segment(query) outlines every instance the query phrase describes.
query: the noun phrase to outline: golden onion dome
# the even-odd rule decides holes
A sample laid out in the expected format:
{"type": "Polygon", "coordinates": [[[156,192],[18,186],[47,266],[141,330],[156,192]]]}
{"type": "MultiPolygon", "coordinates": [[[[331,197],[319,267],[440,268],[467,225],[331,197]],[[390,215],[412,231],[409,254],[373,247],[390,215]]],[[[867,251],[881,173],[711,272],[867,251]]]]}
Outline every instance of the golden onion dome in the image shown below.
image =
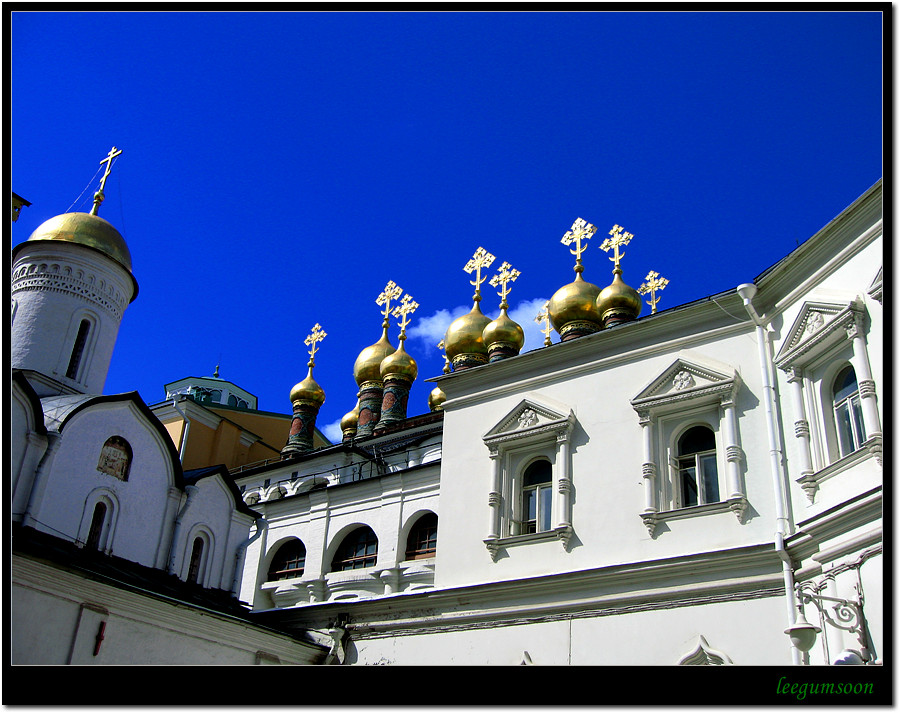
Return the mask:
{"type": "Polygon", "coordinates": [[[490,349],[491,344],[502,343],[507,343],[515,346],[517,353],[524,345],[525,337],[523,328],[508,316],[506,308],[503,308],[498,318],[490,322],[485,328],[483,332],[483,342],[490,349]]]}
{"type": "Polygon", "coordinates": [[[414,381],[417,375],[417,365],[414,359],[405,351],[404,342],[401,337],[400,347],[381,362],[380,371],[380,376],[382,380],[389,376],[403,379],[410,382],[414,381]]]}
{"type": "Polygon", "coordinates": [[[466,354],[483,355],[486,362],[487,348],[484,342],[483,334],[485,329],[492,320],[483,314],[477,301],[476,301],[471,311],[453,321],[448,328],[444,336],[445,353],[448,359],[452,362],[455,357],[466,354]]]}
{"type": "Polygon", "coordinates": [[[597,298],[601,291],[599,287],[584,280],[579,272],[573,282],[562,287],[552,296],[547,308],[551,324],[558,333],[563,337],[565,325],[575,322],[588,322],[596,326],[597,331],[602,327],[602,318],[597,306],[597,298]]]}
{"type": "Polygon", "coordinates": [[[353,368],[353,374],[357,385],[361,386],[364,382],[381,380],[381,364],[384,359],[395,352],[395,347],[389,343],[387,332],[387,325],[384,325],[382,337],[378,342],[362,350],[358,356],[353,368]]]}
{"type": "Polygon", "coordinates": [[[604,288],[599,294],[596,301],[597,307],[603,321],[604,326],[634,319],[640,314],[642,307],[642,300],[637,290],[625,284],[621,277],[622,271],[618,268],[614,273],[614,278],[612,284],[604,288]]]}
{"type": "Polygon", "coordinates": [[[437,385],[430,393],[428,400],[428,405],[431,411],[443,410],[443,404],[446,400],[446,394],[437,385]]]}
{"type": "MultiPolygon", "coordinates": [[[[132,261],[129,249],[123,237],[112,224],[96,215],[80,212],[61,214],[45,221],[32,233],[26,242],[49,241],[61,241],[82,245],[102,253],[122,266],[131,276],[134,287],[132,302],[137,294],[137,284],[132,273],[132,261]]],[[[23,243],[16,247],[13,255],[26,244],[23,243]]]]}
{"type": "Polygon", "coordinates": [[[359,410],[359,404],[357,403],[356,407],[343,416],[340,422],[340,426],[341,432],[345,434],[349,431],[355,432],[358,426],[359,410]]]}
{"type": "Polygon", "coordinates": [[[292,404],[298,401],[310,403],[319,407],[325,402],[325,392],[321,387],[314,379],[312,373],[312,363],[310,363],[307,377],[293,387],[290,393],[290,400],[292,404]]]}

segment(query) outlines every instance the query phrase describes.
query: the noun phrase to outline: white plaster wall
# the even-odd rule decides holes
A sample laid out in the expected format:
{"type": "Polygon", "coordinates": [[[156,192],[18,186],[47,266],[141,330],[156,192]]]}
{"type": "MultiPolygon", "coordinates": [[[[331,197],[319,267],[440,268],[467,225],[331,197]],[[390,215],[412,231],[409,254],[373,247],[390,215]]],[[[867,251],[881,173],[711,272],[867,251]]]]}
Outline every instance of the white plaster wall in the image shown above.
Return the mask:
{"type": "Polygon", "coordinates": [[[11,481],[11,507],[12,521],[19,522],[27,507],[35,472],[42,456],[46,449],[47,439],[46,435],[34,433],[35,426],[31,404],[18,386],[12,383],[9,416],[10,449],[9,458],[11,481]]]}
{"type": "MultiPolygon", "coordinates": [[[[440,587],[595,567],[638,560],[652,559],[768,541],[774,532],[772,487],[755,336],[745,332],[720,339],[698,338],[688,348],[662,349],[644,358],[632,358],[588,374],[560,381],[549,374],[545,385],[493,399],[446,410],[441,491],[442,525],[450,537],[442,537],[437,558],[437,579],[440,587]],[[736,397],[738,441],[746,456],[741,469],[752,513],[742,526],[731,512],[669,521],[651,538],[639,515],[644,507],[642,430],[630,400],[677,359],[695,356],[727,364],[738,372],[743,383],[736,397]],[[570,406],[577,420],[571,440],[572,520],[575,536],[570,552],[564,552],[560,543],[552,542],[506,548],[508,555],[493,563],[482,540],[488,535],[491,461],[481,438],[528,394],[570,406]]],[[[720,439],[719,473],[723,491],[726,484],[725,447],[720,439]]],[[[660,478],[666,476],[666,462],[657,451],[660,478]]]]}
{"type": "Polygon", "coordinates": [[[598,617],[587,617],[509,626],[484,626],[449,632],[362,639],[351,642],[347,656],[353,663],[371,665],[520,665],[527,652],[534,665],[629,666],[671,666],[695,650],[702,634],[710,647],[727,655],[738,665],[791,665],[790,640],[783,634],[784,602],[780,596],[736,602],[698,605],[598,617]]]}
{"type": "Polygon", "coordinates": [[[174,484],[171,460],[162,436],[149,426],[143,414],[129,401],[116,401],[92,405],[72,416],[63,428],[62,441],[53,461],[39,507],[34,516],[38,523],[36,528],[75,541],[84,517],[85,503],[92,492],[99,488],[113,492],[119,504],[111,553],[148,566],[154,566],[161,541],[168,542],[171,526],[166,507],[169,488],[174,484]],[[96,469],[103,444],[112,435],[123,437],[130,445],[134,455],[128,480],[123,482],[96,469]]]}

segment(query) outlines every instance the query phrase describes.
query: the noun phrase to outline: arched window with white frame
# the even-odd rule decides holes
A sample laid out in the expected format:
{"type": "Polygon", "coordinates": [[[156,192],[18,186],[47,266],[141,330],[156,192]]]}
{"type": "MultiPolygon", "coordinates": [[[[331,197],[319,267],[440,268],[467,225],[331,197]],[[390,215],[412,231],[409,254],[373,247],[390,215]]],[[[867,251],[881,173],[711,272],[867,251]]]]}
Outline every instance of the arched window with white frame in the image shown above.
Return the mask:
{"type": "Polygon", "coordinates": [[[866,434],[860,400],[860,392],[855,372],[852,366],[848,364],[837,375],[832,384],[832,401],[836,434],[841,457],[848,455],[861,447],[866,438],[866,434]]]}
{"type": "Polygon", "coordinates": [[[689,507],[719,502],[720,497],[715,434],[707,425],[697,425],[689,428],[680,435],[677,442],[676,470],[676,495],[678,507],[689,507]]]}
{"type": "Polygon", "coordinates": [[[532,462],[524,471],[522,477],[521,495],[520,534],[528,534],[549,531],[552,527],[552,466],[549,461],[542,459],[532,462]]]}

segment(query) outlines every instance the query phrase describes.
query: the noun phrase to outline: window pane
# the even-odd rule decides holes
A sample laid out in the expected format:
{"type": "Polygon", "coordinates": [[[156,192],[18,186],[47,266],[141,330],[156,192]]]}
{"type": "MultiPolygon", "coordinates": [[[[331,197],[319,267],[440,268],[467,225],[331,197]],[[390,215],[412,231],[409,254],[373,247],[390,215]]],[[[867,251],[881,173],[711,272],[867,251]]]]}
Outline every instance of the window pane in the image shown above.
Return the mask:
{"type": "Polygon", "coordinates": [[[834,402],[840,401],[858,390],[856,377],[853,368],[848,366],[837,375],[834,384],[834,402]]]}
{"type": "Polygon", "coordinates": [[[680,468],[680,475],[682,494],[682,507],[688,507],[698,504],[698,496],[696,478],[696,469],[693,465],[680,468]]]}
{"type": "Polygon", "coordinates": [[[536,519],[537,509],[536,490],[527,490],[524,494],[523,520],[529,521],[536,519]]]}
{"type": "Polygon", "coordinates": [[[852,429],[848,402],[845,402],[835,407],[836,426],[840,449],[840,455],[843,456],[847,455],[855,449],[853,444],[852,429]]]}
{"type": "Polygon", "coordinates": [[[715,436],[713,432],[710,428],[703,426],[696,426],[687,430],[680,438],[678,442],[678,455],[683,456],[715,449],[715,436]]]}
{"type": "Polygon", "coordinates": [[[717,468],[715,453],[698,457],[703,478],[704,495],[706,503],[719,502],[719,492],[717,468]]]}
{"type": "Polygon", "coordinates": [[[858,395],[855,395],[850,401],[857,439],[855,444],[858,449],[862,444],[866,439],[866,434],[863,422],[861,409],[858,395]]]}
{"type": "Polygon", "coordinates": [[[539,489],[540,508],[540,518],[539,531],[549,531],[551,528],[551,511],[552,489],[546,486],[539,489]]]}
{"type": "Polygon", "coordinates": [[[537,485],[543,483],[549,483],[552,479],[552,467],[550,463],[542,460],[531,464],[526,470],[523,477],[523,486],[528,486],[537,485]]]}

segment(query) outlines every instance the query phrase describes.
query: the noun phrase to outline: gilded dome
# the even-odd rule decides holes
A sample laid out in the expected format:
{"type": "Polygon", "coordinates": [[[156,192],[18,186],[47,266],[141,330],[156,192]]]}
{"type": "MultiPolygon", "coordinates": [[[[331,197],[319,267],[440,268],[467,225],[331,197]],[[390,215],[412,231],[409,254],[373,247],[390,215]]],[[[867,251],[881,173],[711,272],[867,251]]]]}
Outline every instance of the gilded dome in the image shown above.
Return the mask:
{"type": "Polygon", "coordinates": [[[310,364],[307,377],[293,387],[290,393],[290,400],[292,404],[297,401],[307,402],[319,407],[325,402],[325,395],[324,391],[314,379],[312,373],[312,364],[310,364]]]}
{"type": "Polygon", "coordinates": [[[369,381],[381,381],[381,364],[384,359],[395,351],[395,347],[389,343],[387,332],[387,326],[384,326],[382,337],[378,342],[362,350],[357,358],[353,368],[354,378],[358,386],[369,381]]]}
{"type": "Polygon", "coordinates": [[[642,300],[637,290],[625,284],[621,277],[621,270],[617,268],[614,272],[614,278],[612,284],[604,288],[597,297],[597,308],[605,326],[635,319],[640,314],[642,307],[642,300]]]}
{"type": "Polygon", "coordinates": [[[29,241],[48,240],[57,240],[79,244],[98,250],[117,262],[130,272],[133,270],[130,252],[122,235],[107,221],[99,216],[80,212],[59,214],[43,223],[29,236],[29,241]]]}
{"type": "Polygon", "coordinates": [[[566,335],[566,326],[575,323],[589,323],[590,330],[597,331],[602,328],[602,318],[597,306],[597,299],[601,291],[599,287],[584,280],[579,271],[574,281],[560,288],[552,297],[548,305],[548,314],[552,325],[563,339],[566,335]]]}
{"type": "Polygon", "coordinates": [[[355,408],[343,416],[340,422],[340,426],[341,432],[345,434],[349,431],[355,432],[358,426],[359,410],[359,406],[358,402],[355,408]]]}
{"type": "Polygon", "coordinates": [[[463,355],[472,355],[483,356],[485,364],[487,360],[487,347],[484,342],[483,334],[485,329],[491,321],[488,317],[483,314],[477,301],[476,301],[471,311],[453,321],[448,328],[444,338],[445,352],[448,359],[452,362],[457,357],[463,355]]]}
{"type": "Polygon", "coordinates": [[[381,362],[380,371],[380,376],[383,381],[388,376],[398,377],[410,382],[414,381],[417,375],[417,365],[415,361],[405,350],[403,341],[401,341],[398,349],[388,356],[381,362]]]}
{"type": "Polygon", "coordinates": [[[446,400],[446,394],[437,385],[430,393],[428,400],[428,405],[431,411],[443,410],[443,404],[446,400]]]}
{"type": "Polygon", "coordinates": [[[524,346],[525,337],[523,328],[508,316],[507,310],[503,308],[498,318],[490,322],[485,328],[483,332],[483,343],[490,349],[491,345],[498,343],[506,343],[514,346],[517,352],[524,346]]]}

